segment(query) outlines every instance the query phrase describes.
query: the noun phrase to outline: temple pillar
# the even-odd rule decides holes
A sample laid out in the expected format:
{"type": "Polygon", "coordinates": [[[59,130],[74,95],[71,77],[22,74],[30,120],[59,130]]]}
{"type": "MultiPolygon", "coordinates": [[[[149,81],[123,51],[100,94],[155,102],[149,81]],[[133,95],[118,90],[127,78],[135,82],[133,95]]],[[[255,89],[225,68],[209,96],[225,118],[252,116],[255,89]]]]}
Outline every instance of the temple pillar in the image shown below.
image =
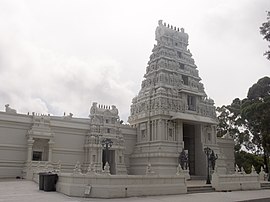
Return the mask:
{"type": "Polygon", "coordinates": [[[142,140],[141,135],[140,125],[138,124],[139,125],[134,125],[136,126],[137,134],[138,134],[137,137],[137,142],[141,142],[141,138],[142,140]]]}
{"type": "Polygon", "coordinates": [[[104,170],[103,169],[102,156],[103,151],[102,147],[98,147],[98,155],[97,153],[98,157],[97,155],[98,166],[99,164],[101,169],[100,171],[104,170]]]}
{"type": "Polygon", "coordinates": [[[168,132],[167,134],[168,128],[168,121],[166,120],[164,120],[164,129],[163,140],[168,140],[168,132]]]}
{"type": "Polygon", "coordinates": [[[162,138],[162,134],[163,122],[162,124],[163,120],[161,119],[159,119],[158,122],[158,127],[157,136],[157,140],[161,140],[162,138]]]}
{"type": "Polygon", "coordinates": [[[49,139],[48,146],[49,144],[48,158],[48,162],[52,162],[52,148],[53,150],[54,141],[50,140],[49,139]]]}
{"type": "Polygon", "coordinates": [[[212,125],[212,132],[213,136],[212,134],[213,138],[213,143],[216,144],[217,144],[217,135],[216,126],[214,125],[212,125]]]}
{"type": "Polygon", "coordinates": [[[27,141],[27,147],[28,145],[27,154],[27,162],[33,161],[32,160],[33,146],[35,140],[33,138],[29,138],[27,141]]]}
{"type": "Polygon", "coordinates": [[[177,121],[177,140],[178,142],[182,142],[183,140],[183,125],[182,121],[177,121]]]}
{"type": "Polygon", "coordinates": [[[147,121],[147,140],[150,141],[150,136],[151,136],[150,132],[151,132],[150,128],[151,126],[150,125],[150,121],[147,121]]]}
{"type": "Polygon", "coordinates": [[[156,130],[156,125],[157,121],[155,119],[153,122],[153,140],[156,140],[157,139],[156,135],[157,137],[156,130]]]}

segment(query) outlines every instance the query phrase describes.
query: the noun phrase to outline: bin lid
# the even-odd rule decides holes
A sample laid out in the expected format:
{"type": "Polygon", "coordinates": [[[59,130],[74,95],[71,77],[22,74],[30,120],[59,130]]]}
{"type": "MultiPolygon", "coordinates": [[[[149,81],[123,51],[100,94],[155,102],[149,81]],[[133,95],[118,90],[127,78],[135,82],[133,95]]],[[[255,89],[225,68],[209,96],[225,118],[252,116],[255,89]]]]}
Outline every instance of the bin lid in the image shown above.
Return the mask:
{"type": "Polygon", "coordinates": [[[42,172],[38,173],[40,175],[44,175],[48,173],[46,172],[42,172]]]}
{"type": "Polygon", "coordinates": [[[53,173],[44,173],[44,175],[49,176],[59,176],[57,174],[53,173]]]}

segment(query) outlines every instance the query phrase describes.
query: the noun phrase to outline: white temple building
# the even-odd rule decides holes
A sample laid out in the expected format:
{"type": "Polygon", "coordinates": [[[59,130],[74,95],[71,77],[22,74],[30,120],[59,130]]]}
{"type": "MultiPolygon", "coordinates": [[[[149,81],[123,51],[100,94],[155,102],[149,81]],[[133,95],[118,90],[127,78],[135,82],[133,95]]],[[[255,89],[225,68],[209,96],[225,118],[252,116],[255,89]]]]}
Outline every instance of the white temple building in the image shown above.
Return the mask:
{"type": "Polygon", "coordinates": [[[214,101],[206,95],[198,70],[188,46],[188,35],[183,28],[180,29],[159,21],[155,34],[156,44],[154,45],[138,95],[133,98],[128,121],[129,125],[120,123],[117,106],[109,106],[96,103],[91,104],[89,118],[74,118],[72,114],[61,116],[40,115],[35,113],[29,114],[20,114],[6,104],[6,110],[0,112],[0,178],[15,177],[31,178],[31,170],[38,167],[55,169],[59,169],[63,172],[73,172],[74,166],[79,162],[81,166],[82,172],[86,172],[90,163],[96,172],[100,173],[104,170],[105,162],[109,163],[111,175],[142,175],[152,172],[159,175],[175,175],[179,162],[179,155],[184,150],[188,157],[188,171],[191,176],[207,176],[207,162],[204,148],[209,147],[218,155],[217,168],[220,173],[234,173],[234,141],[229,138],[218,138],[216,133],[217,119],[215,111],[214,101]],[[104,140],[111,140],[108,150],[106,150],[104,140]]]}

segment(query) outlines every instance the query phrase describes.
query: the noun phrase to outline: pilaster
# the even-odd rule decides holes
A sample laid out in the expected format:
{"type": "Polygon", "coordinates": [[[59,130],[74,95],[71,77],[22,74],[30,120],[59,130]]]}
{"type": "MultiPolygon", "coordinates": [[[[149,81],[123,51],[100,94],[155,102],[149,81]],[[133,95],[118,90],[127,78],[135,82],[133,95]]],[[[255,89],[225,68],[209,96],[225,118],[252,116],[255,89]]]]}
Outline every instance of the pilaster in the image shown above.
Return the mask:
{"type": "Polygon", "coordinates": [[[27,154],[27,162],[33,161],[32,160],[33,146],[33,145],[35,141],[33,138],[29,137],[29,139],[27,141],[27,147],[28,145],[27,154]]]}
{"type": "Polygon", "coordinates": [[[52,153],[53,147],[55,142],[51,139],[50,140],[48,143],[49,147],[48,156],[48,162],[52,162],[52,153]]]}
{"type": "Polygon", "coordinates": [[[150,131],[151,133],[150,126],[150,122],[148,119],[147,124],[147,140],[150,141],[150,135],[151,137],[150,131]]]}

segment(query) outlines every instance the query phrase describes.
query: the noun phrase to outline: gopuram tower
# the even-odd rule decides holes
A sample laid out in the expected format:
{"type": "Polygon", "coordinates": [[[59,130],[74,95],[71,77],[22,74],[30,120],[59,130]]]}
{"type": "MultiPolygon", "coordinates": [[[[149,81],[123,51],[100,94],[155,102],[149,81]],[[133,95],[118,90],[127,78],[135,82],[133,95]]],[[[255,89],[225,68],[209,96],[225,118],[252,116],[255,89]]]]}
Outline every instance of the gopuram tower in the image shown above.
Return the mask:
{"type": "Polygon", "coordinates": [[[130,161],[131,174],[145,174],[145,170],[147,165],[151,164],[151,168],[158,174],[175,174],[178,163],[179,156],[182,150],[185,150],[188,155],[189,175],[205,175],[206,171],[206,157],[204,152],[204,148],[209,146],[219,154],[219,149],[217,144],[216,129],[217,119],[213,100],[207,98],[203,85],[193,58],[188,46],[188,35],[183,28],[179,29],[168,24],[164,23],[160,20],[156,29],[155,38],[157,42],[152,51],[141,86],[139,93],[132,101],[131,112],[129,119],[131,126],[137,129],[137,142],[130,161]]]}

